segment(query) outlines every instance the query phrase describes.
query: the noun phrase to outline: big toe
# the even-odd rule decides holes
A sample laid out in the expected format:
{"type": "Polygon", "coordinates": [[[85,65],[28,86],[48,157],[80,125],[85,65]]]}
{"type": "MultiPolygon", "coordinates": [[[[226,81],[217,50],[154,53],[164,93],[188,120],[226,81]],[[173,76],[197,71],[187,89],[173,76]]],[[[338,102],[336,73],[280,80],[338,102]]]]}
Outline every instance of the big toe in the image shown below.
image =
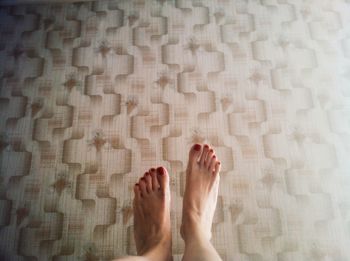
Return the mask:
{"type": "Polygon", "coordinates": [[[189,155],[189,160],[191,163],[195,161],[198,161],[198,159],[201,153],[202,147],[200,144],[194,144],[190,150],[189,155]]]}
{"type": "Polygon", "coordinates": [[[167,168],[162,167],[158,167],[157,170],[157,174],[158,180],[160,187],[160,189],[164,192],[166,192],[167,189],[169,189],[169,175],[166,169],[167,168]]]}

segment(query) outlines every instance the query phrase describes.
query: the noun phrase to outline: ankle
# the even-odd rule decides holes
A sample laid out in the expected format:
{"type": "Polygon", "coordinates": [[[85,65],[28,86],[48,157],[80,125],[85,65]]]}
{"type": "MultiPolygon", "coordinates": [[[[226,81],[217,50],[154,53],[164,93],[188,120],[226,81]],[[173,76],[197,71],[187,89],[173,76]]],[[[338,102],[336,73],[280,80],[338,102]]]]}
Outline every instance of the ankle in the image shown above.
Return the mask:
{"type": "Polygon", "coordinates": [[[194,211],[186,211],[183,215],[182,225],[181,232],[183,238],[185,242],[186,243],[192,241],[196,241],[207,237],[205,237],[204,229],[203,229],[200,215],[194,211]]]}

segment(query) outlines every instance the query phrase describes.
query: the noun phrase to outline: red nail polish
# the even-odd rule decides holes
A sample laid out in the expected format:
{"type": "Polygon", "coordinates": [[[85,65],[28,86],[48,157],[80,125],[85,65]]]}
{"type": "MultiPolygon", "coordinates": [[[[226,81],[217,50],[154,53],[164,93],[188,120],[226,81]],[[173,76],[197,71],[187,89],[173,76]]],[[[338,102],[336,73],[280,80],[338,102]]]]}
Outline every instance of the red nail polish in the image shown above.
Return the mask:
{"type": "Polygon", "coordinates": [[[139,186],[138,182],[137,184],[136,182],[135,186],[139,186]]]}
{"type": "Polygon", "coordinates": [[[145,181],[145,178],[143,177],[142,176],[141,180],[145,181]]]}
{"type": "Polygon", "coordinates": [[[165,169],[162,167],[158,167],[157,170],[160,175],[164,175],[165,173],[165,169]]]}
{"type": "Polygon", "coordinates": [[[222,163],[218,162],[218,166],[219,165],[222,163]]]}
{"type": "Polygon", "coordinates": [[[213,152],[213,149],[210,149],[210,152],[213,152]]]}
{"type": "Polygon", "coordinates": [[[213,157],[214,158],[216,158],[215,154],[213,157]]]}
{"type": "Polygon", "coordinates": [[[155,168],[151,168],[150,171],[154,172],[156,169],[155,168]]]}
{"type": "Polygon", "coordinates": [[[206,143],[204,147],[206,148],[210,148],[209,147],[206,143]]]}
{"type": "Polygon", "coordinates": [[[148,172],[145,173],[146,177],[147,176],[151,174],[148,172]]]}
{"type": "Polygon", "coordinates": [[[194,146],[194,150],[199,151],[200,151],[201,147],[201,145],[197,144],[194,146]]]}

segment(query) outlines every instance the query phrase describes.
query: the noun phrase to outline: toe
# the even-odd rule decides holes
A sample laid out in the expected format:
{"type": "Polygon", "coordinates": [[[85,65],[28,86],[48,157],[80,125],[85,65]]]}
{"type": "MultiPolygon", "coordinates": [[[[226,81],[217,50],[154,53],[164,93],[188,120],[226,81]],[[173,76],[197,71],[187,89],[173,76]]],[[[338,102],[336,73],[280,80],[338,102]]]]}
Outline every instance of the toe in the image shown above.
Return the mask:
{"type": "Polygon", "coordinates": [[[214,153],[213,149],[210,149],[208,152],[205,162],[205,166],[208,168],[209,168],[211,163],[212,157],[214,153]]]}
{"type": "Polygon", "coordinates": [[[157,175],[160,186],[161,191],[165,192],[168,187],[169,183],[169,176],[167,171],[164,167],[160,167],[158,168],[157,169],[157,175]]]}
{"type": "Polygon", "coordinates": [[[155,168],[151,168],[149,171],[150,174],[152,179],[152,187],[154,191],[157,191],[158,190],[160,186],[157,178],[157,172],[155,168]]]}
{"type": "Polygon", "coordinates": [[[217,160],[216,155],[212,155],[209,166],[208,170],[212,173],[214,171],[215,165],[217,161],[216,162],[216,158],[217,160]]]}
{"type": "Polygon", "coordinates": [[[218,160],[215,165],[214,175],[217,176],[218,176],[221,168],[221,164],[218,160]]]}
{"type": "Polygon", "coordinates": [[[146,196],[148,195],[147,190],[146,180],[143,176],[141,179],[140,177],[139,184],[139,185],[141,193],[142,196],[146,196]]]}
{"type": "Polygon", "coordinates": [[[153,190],[152,187],[152,178],[149,172],[146,172],[144,176],[146,183],[146,188],[148,193],[149,193],[153,190]]]}
{"type": "Polygon", "coordinates": [[[202,148],[203,147],[199,144],[195,144],[195,146],[194,144],[190,150],[189,155],[189,162],[197,162],[201,152],[202,148]]]}
{"type": "Polygon", "coordinates": [[[203,166],[206,159],[209,149],[209,147],[206,143],[204,146],[204,148],[201,155],[200,162],[201,166],[202,164],[203,166]]]}
{"type": "Polygon", "coordinates": [[[134,193],[136,202],[137,202],[139,201],[141,197],[141,193],[139,184],[137,182],[134,186],[134,193]]]}

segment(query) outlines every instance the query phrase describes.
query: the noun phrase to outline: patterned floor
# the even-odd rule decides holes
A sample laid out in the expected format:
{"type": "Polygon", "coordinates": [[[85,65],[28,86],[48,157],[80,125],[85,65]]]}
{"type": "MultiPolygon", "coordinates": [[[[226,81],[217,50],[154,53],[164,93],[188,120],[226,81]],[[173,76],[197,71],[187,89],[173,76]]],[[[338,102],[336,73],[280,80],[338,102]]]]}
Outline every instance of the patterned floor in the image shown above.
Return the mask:
{"type": "Polygon", "coordinates": [[[132,187],[139,175],[152,166],[165,165],[171,174],[172,203],[173,249],[175,260],[181,260],[184,244],[179,234],[187,153],[193,142],[208,143],[214,146],[223,168],[218,203],[213,230],[213,243],[225,261],[349,261],[350,255],[350,0],[238,0],[112,1],[6,6],[4,0],[0,9],[0,260],[101,261],[136,252],[133,238],[132,187]]]}

